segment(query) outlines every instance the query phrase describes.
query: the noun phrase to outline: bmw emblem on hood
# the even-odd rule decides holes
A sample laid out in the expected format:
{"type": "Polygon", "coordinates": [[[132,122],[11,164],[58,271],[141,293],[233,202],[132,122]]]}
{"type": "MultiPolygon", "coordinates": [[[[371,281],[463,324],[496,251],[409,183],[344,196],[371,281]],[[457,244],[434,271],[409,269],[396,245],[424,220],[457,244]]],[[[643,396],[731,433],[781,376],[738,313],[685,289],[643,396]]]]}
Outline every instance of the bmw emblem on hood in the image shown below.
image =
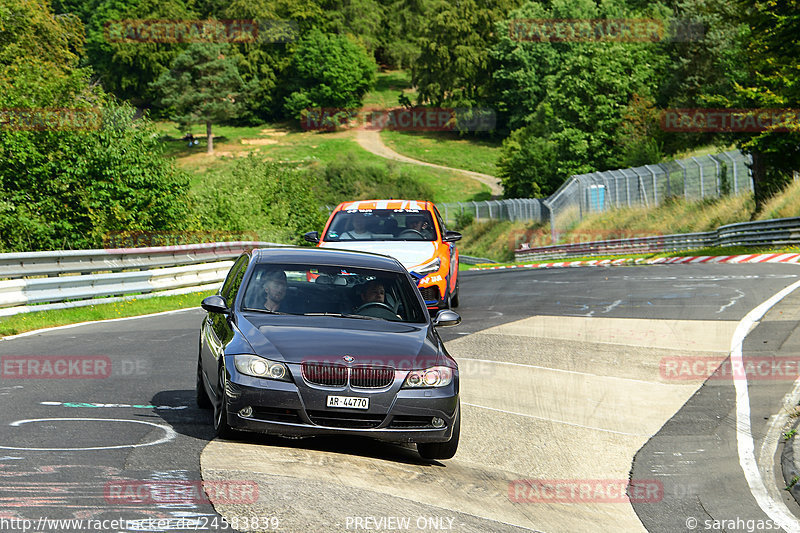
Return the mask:
{"type": "Polygon", "coordinates": [[[352,363],[355,359],[355,358],[349,355],[345,355],[344,357],[343,355],[343,360],[348,363],[352,363]]]}

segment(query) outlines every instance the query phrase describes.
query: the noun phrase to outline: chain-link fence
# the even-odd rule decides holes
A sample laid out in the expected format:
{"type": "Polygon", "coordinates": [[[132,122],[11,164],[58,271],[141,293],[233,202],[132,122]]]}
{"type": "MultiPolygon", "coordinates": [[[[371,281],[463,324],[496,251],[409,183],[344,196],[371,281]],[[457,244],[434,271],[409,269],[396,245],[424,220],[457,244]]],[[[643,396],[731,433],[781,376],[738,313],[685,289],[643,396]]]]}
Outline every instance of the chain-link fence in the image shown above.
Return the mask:
{"type": "Polygon", "coordinates": [[[459,217],[470,216],[476,220],[498,219],[505,220],[523,220],[542,221],[547,220],[547,212],[543,205],[543,199],[509,199],[505,200],[476,201],[436,204],[447,223],[459,221],[459,217]]]}
{"type": "Polygon", "coordinates": [[[476,220],[493,219],[550,222],[554,237],[572,226],[588,214],[616,207],[628,207],[637,206],[654,207],[660,205],[667,197],[680,196],[690,200],[740,193],[753,190],[749,167],[750,157],[736,150],[719,154],[699,156],[652,165],[571,176],[553,195],[546,199],[518,199],[464,202],[443,204],[439,206],[447,221],[457,221],[458,217],[470,215],[476,220]]]}
{"type": "Polygon", "coordinates": [[[561,232],[572,226],[587,214],[603,211],[610,208],[639,206],[652,207],[659,205],[668,197],[680,196],[690,200],[753,191],[753,186],[749,168],[750,158],[737,150],[719,154],[700,156],[653,165],[572,176],[545,202],[549,210],[549,218],[554,238],[561,232]]]}

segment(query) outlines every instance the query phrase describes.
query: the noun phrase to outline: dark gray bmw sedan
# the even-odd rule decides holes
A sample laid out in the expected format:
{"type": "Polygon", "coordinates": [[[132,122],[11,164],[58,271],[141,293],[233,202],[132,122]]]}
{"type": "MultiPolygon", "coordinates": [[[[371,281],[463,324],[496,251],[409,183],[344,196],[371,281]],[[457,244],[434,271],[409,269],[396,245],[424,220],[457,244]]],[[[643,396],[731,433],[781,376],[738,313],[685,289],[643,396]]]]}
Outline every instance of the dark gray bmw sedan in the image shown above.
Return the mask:
{"type": "Polygon", "coordinates": [[[389,257],[359,252],[298,248],[271,248],[242,254],[231,268],[218,294],[205,299],[201,305],[208,313],[202,325],[197,372],[197,405],[214,410],[214,426],[218,436],[229,437],[235,429],[292,437],[343,434],[369,437],[392,442],[415,443],[422,458],[447,460],[457,452],[460,428],[459,377],[457,363],[447,352],[434,327],[459,324],[460,318],[454,311],[442,310],[432,319],[411,276],[397,260],[389,257]]]}

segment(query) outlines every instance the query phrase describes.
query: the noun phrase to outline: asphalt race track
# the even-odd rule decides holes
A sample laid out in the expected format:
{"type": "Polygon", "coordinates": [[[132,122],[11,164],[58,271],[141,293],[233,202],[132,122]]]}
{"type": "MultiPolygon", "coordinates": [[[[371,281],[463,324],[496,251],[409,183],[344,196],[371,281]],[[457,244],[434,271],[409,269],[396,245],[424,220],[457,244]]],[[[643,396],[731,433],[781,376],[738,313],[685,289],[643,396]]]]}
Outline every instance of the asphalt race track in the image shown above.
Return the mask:
{"type": "Polygon", "coordinates": [[[0,531],[282,531],[286,532],[405,531],[778,531],[800,531],[800,510],[785,490],[777,460],[788,411],[800,397],[794,389],[800,352],[800,291],[789,292],[754,314],[753,310],[800,279],[797,265],[690,265],[461,272],[461,326],[439,330],[461,367],[463,420],[460,449],[452,461],[421,461],[414,448],[348,438],[289,440],[249,434],[232,441],[212,439],[211,414],[193,405],[200,309],[68,327],[3,340],[0,427],[0,531]],[[760,372],[745,379],[731,377],[737,363],[755,363],[760,372]],[[64,367],[62,356],[83,356],[75,367],[64,367]]]}

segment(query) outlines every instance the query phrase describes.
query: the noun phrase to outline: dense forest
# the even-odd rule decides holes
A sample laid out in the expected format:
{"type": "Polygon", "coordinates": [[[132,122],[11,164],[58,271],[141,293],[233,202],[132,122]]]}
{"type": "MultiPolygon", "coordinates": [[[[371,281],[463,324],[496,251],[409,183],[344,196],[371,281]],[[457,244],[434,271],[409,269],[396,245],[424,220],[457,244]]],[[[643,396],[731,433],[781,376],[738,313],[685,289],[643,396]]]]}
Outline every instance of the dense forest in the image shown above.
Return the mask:
{"type": "MultiPolygon", "coordinates": [[[[487,136],[504,141],[499,166],[506,198],[550,195],[570,174],[650,163],[700,145],[733,143],[753,155],[757,204],[781,189],[800,164],[800,128],[796,121],[787,128],[749,133],[666,132],[660,123],[662,110],[675,108],[800,109],[800,11],[796,1],[688,0],[645,2],[638,0],[499,0],[61,0],[5,0],[0,8],[0,105],[6,127],[0,127],[0,251],[99,246],[108,231],[200,229],[205,225],[187,198],[190,179],[162,154],[149,120],[163,118],[186,124],[207,124],[210,136],[212,124],[252,124],[299,119],[311,108],[358,108],[380,69],[409,69],[418,100],[396,104],[488,110],[496,117],[492,131],[461,132],[466,136],[487,136]],[[543,39],[531,29],[544,20],[646,20],[660,28],[657,38],[543,39]],[[21,109],[70,109],[99,114],[100,127],[19,127],[21,109]],[[163,21],[206,21],[187,29],[194,36],[177,38],[157,31],[163,21]]],[[[314,187],[331,169],[315,172],[251,162],[239,172],[272,184],[258,189],[264,221],[293,235],[325,218],[307,207],[326,201],[314,187]]],[[[234,199],[219,197],[218,211],[236,207],[234,199]]]]}

